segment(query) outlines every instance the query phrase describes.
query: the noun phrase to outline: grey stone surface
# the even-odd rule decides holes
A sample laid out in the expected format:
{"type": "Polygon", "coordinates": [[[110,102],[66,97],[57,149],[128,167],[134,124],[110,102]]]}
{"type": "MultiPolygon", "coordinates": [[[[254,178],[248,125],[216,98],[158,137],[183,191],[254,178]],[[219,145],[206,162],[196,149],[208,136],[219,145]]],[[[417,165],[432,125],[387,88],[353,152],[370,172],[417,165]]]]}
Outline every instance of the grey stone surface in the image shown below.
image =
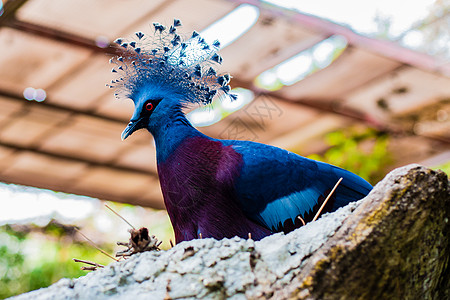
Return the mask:
{"type": "MultiPolygon", "coordinates": [[[[416,232],[439,237],[430,241],[429,250],[434,253],[429,259],[434,259],[433,267],[441,268],[434,274],[427,274],[415,280],[416,285],[422,285],[415,291],[443,289],[442,295],[448,295],[448,284],[442,283],[448,274],[448,256],[446,263],[444,255],[449,254],[448,238],[448,215],[438,214],[429,223],[435,225],[432,232],[423,229],[427,224],[416,224],[412,221],[429,217],[429,209],[419,206],[427,201],[430,208],[449,204],[448,180],[445,175],[416,165],[411,165],[393,171],[365,198],[340,209],[332,214],[325,214],[320,219],[286,235],[279,233],[257,242],[238,238],[220,240],[204,239],[180,243],[168,251],[139,253],[124,261],[118,262],[74,280],[64,279],[47,288],[20,295],[13,299],[186,299],[243,299],[268,298],[281,299],[285,298],[314,299],[350,298],[345,292],[345,287],[337,288],[341,279],[332,276],[349,276],[344,272],[353,272],[352,267],[345,264],[348,256],[358,268],[364,268],[364,252],[354,250],[364,246],[364,242],[377,243],[376,236],[380,237],[376,252],[366,251],[367,255],[386,255],[393,249],[385,242],[400,241],[396,245],[404,246],[403,241],[409,238],[405,231],[398,230],[390,240],[383,238],[383,234],[392,229],[384,223],[402,224],[402,219],[406,219],[416,232]],[[420,217],[415,215],[411,218],[395,213],[400,207],[406,215],[421,213],[420,217]],[[335,253],[338,245],[341,252],[335,253]],[[438,242],[441,247],[433,247],[438,242]],[[368,217],[374,218],[369,223],[368,217]],[[420,280],[433,281],[427,283],[420,280]],[[330,262],[335,259],[337,264],[330,262]]],[[[403,267],[401,262],[386,267],[387,274],[375,274],[389,277],[390,267],[403,267]]],[[[362,291],[365,291],[365,278],[360,278],[358,283],[362,291]]],[[[372,270],[365,270],[356,274],[365,276],[372,270]]],[[[404,252],[405,265],[408,259],[408,253],[404,252]]],[[[362,296],[371,296],[369,292],[361,292],[362,296]]],[[[403,230],[411,230],[403,225],[403,230]]],[[[422,272],[431,272],[428,268],[422,272]]],[[[418,239],[424,237],[419,233],[418,239]]],[[[436,295],[431,292],[425,295],[436,295]]]]}

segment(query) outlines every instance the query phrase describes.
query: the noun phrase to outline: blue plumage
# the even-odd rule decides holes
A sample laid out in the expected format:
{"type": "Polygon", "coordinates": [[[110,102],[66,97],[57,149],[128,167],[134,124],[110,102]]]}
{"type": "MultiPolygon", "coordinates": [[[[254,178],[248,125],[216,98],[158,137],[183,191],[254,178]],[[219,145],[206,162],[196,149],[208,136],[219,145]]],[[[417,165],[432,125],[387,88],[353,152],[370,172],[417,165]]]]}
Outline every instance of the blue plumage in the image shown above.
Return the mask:
{"type": "Polygon", "coordinates": [[[208,45],[196,31],[186,42],[176,32],[181,23],[176,19],[169,29],[158,23],[154,23],[155,31],[153,38],[148,38],[142,33],[136,33],[137,40],[129,41],[118,39],[117,43],[128,50],[129,55],[111,60],[116,66],[113,71],[123,76],[113,81],[110,86],[118,89],[117,95],[124,95],[135,102],[135,111],[127,127],[122,134],[123,140],[138,129],[145,128],[155,137],[158,171],[165,204],[173,225],[177,242],[188,240],[201,236],[219,238],[238,236],[245,237],[251,232],[253,239],[260,239],[274,232],[288,232],[312,220],[332,188],[342,176],[343,180],[324,207],[324,212],[333,211],[350,202],[363,198],[372,189],[371,185],[358,176],[337,167],[305,158],[288,151],[264,144],[246,141],[212,139],[196,130],[186,118],[182,109],[192,103],[210,103],[214,97],[228,96],[234,98],[230,91],[228,74],[218,74],[214,64],[223,60],[216,52],[220,44],[218,40],[208,45]]]}
{"type": "Polygon", "coordinates": [[[343,180],[336,190],[333,205],[329,207],[327,211],[333,211],[357,199],[363,198],[372,188],[370,184],[355,174],[334,166],[305,158],[288,151],[267,145],[246,141],[223,141],[224,145],[230,145],[239,153],[243,155],[244,166],[241,171],[241,175],[238,180],[236,189],[244,210],[247,214],[267,227],[274,231],[281,231],[276,228],[284,228],[284,222],[290,218],[295,225],[295,218],[300,215],[305,221],[309,221],[307,214],[316,214],[321,195],[324,199],[342,176],[343,180]]]}

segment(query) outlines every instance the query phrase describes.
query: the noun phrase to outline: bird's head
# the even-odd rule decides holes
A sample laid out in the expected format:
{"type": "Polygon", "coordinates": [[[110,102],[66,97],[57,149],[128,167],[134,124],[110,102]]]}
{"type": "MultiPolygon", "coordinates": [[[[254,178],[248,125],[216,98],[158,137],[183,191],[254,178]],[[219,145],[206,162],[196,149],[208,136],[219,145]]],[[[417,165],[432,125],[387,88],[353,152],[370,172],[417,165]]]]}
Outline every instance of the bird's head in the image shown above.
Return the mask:
{"type": "Polygon", "coordinates": [[[165,103],[155,112],[157,107],[164,99],[160,97],[148,97],[150,98],[144,97],[146,98],[138,99],[135,101],[135,109],[132,117],[131,118],[129,123],[123,132],[121,136],[122,140],[126,139],[130,135],[137,130],[144,128],[148,128],[152,119],[158,119],[158,113],[163,109],[161,108],[165,103]],[[155,116],[151,117],[153,113],[155,116]]]}
{"type": "Polygon", "coordinates": [[[189,39],[184,40],[176,32],[177,27],[181,25],[180,21],[176,19],[169,29],[158,23],[153,23],[155,34],[149,37],[138,31],[133,40],[118,39],[114,41],[124,49],[124,54],[109,61],[115,65],[111,72],[120,74],[119,78],[112,80],[108,86],[117,89],[115,96],[119,97],[124,96],[133,100],[135,105],[134,113],[128,125],[122,134],[122,139],[126,138],[138,129],[158,126],[164,118],[170,118],[170,115],[179,112],[181,108],[193,103],[210,104],[214,97],[226,95],[230,97],[235,98],[230,92],[229,82],[231,77],[227,74],[217,74],[215,65],[220,64],[222,59],[217,53],[220,44],[217,40],[210,44],[205,41],[195,30],[189,39]]]}

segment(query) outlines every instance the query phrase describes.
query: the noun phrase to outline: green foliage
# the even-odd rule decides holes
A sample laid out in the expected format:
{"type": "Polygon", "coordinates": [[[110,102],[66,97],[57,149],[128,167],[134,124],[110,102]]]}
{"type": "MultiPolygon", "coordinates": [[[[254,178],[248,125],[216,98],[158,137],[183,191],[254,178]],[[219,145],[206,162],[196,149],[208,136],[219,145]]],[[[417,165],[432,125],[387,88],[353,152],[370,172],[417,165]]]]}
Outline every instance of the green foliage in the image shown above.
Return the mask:
{"type": "Polygon", "coordinates": [[[437,169],[441,170],[446,173],[446,174],[450,176],[450,161],[448,162],[447,162],[443,164],[437,166],[432,169],[437,169]]]}
{"type": "Polygon", "coordinates": [[[369,128],[361,129],[355,127],[329,133],[326,137],[326,141],[330,148],[322,155],[314,154],[307,157],[335,165],[350,171],[364,178],[373,184],[379,181],[385,174],[384,169],[392,162],[392,158],[387,149],[389,139],[388,135],[369,128]]]}
{"type": "MultiPolygon", "coordinates": [[[[19,231],[15,231],[9,226],[0,227],[0,297],[1,299],[44,287],[46,287],[64,277],[69,278],[75,278],[86,274],[86,271],[79,270],[81,265],[72,261],[72,258],[78,258],[92,260],[101,264],[106,264],[111,262],[111,260],[103,256],[95,249],[88,245],[71,242],[73,241],[67,238],[57,226],[52,225],[47,229],[52,232],[50,237],[42,234],[36,235],[32,233],[26,233],[19,231]],[[55,239],[55,234],[60,237],[55,239]]],[[[43,230],[46,232],[47,228],[43,230]]]]}

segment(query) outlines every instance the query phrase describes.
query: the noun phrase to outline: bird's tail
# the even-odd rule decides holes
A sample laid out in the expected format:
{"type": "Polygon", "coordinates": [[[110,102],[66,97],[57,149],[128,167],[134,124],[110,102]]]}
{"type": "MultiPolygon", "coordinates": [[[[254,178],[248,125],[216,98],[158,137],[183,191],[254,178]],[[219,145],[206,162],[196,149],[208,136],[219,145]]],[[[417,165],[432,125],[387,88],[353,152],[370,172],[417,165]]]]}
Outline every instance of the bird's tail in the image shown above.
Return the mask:
{"type": "MultiPolygon", "coordinates": [[[[331,170],[327,170],[331,176],[327,176],[327,185],[332,189],[339,179],[343,178],[333,194],[335,194],[334,198],[333,211],[341,207],[346,205],[351,202],[356,201],[365,197],[372,189],[372,185],[365,180],[359,176],[346,170],[339,168],[340,167],[331,166],[331,170]]],[[[326,165],[329,167],[331,165],[326,165]]]]}

